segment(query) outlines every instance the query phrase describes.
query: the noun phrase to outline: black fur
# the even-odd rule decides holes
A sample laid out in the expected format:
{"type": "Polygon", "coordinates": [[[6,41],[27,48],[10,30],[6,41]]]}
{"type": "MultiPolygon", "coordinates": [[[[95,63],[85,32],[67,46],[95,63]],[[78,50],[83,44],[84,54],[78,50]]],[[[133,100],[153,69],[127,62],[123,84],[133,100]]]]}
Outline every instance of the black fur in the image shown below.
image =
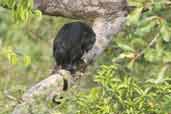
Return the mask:
{"type": "Polygon", "coordinates": [[[93,46],[96,40],[96,36],[94,32],[91,27],[90,28],[87,24],[80,22],[70,22],[72,23],[65,24],[59,31],[54,41],[53,48],[53,55],[55,59],[56,63],[56,65],[62,67],[62,68],[70,71],[73,72],[77,69],[77,65],[81,62],[82,62],[81,58],[85,52],[88,52],[93,46]]]}

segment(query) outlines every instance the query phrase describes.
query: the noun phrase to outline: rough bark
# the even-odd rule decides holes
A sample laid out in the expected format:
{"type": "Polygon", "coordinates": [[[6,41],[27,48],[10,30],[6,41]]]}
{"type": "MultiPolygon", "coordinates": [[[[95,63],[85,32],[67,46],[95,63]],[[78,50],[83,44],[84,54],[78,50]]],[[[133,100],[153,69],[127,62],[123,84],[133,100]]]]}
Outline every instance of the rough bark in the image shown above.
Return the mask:
{"type": "Polygon", "coordinates": [[[105,17],[118,15],[116,14],[121,11],[126,11],[128,7],[127,2],[127,0],[35,0],[35,8],[39,8],[43,13],[50,15],[58,16],[62,16],[72,18],[89,20],[89,19],[93,20],[98,17],[105,17]]]}
{"type": "Polygon", "coordinates": [[[115,35],[123,28],[124,23],[126,19],[125,14],[125,12],[119,12],[120,14],[120,16],[115,18],[111,17],[105,18],[96,18],[93,24],[93,30],[95,31],[96,35],[96,41],[94,46],[88,53],[84,54],[83,59],[88,63],[95,60],[96,58],[102,54],[105,49],[105,47],[106,49],[114,36],[115,35]]]}
{"type": "Polygon", "coordinates": [[[32,112],[31,111],[33,106],[31,105],[35,104],[37,98],[44,98],[48,101],[52,101],[53,97],[56,96],[60,96],[60,95],[63,90],[64,84],[64,80],[67,80],[68,86],[69,86],[72,84],[70,83],[72,79],[71,78],[71,74],[67,71],[63,70],[59,70],[56,74],[50,75],[47,79],[43,80],[32,87],[26,91],[22,97],[22,99],[21,103],[16,106],[12,114],[32,114],[32,112]]]}
{"type": "MultiPolygon", "coordinates": [[[[128,7],[127,0],[35,0],[35,8],[37,8],[41,10],[44,14],[56,16],[61,16],[69,18],[82,19],[86,22],[91,24],[96,34],[96,42],[94,46],[88,53],[84,54],[83,59],[89,63],[90,61],[94,61],[97,57],[101,55],[106,47],[108,46],[112,39],[114,35],[121,31],[125,22],[127,13],[128,13],[127,9],[128,7]]],[[[44,96],[47,98],[50,97],[48,96],[52,97],[54,96],[53,92],[55,91],[55,94],[60,92],[63,91],[63,83],[64,77],[67,77],[67,81],[71,82],[76,79],[70,79],[71,75],[66,72],[68,71],[60,71],[55,74],[50,76],[46,79],[37,84],[30,89],[24,94],[22,98],[23,102],[15,107],[13,114],[32,114],[28,110],[29,105],[35,100],[35,97],[44,96]]]]}

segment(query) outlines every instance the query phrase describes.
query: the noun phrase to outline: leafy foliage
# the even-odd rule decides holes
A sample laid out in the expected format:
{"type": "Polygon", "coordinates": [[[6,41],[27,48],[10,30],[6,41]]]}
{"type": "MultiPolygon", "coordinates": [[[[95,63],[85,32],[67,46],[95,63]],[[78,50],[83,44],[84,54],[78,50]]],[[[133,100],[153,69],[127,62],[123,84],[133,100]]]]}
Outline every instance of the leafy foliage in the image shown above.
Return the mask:
{"type": "Polygon", "coordinates": [[[171,111],[171,75],[170,71],[171,65],[171,53],[170,55],[171,49],[171,25],[170,16],[171,2],[168,0],[140,0],[129,0],[130,4],[137,7],[129,14],[127,24],[124,32],[120,33],[117,38],[114,39],[113,44],[110,48],[106,50],[106,53],[102,62],[100,60],[101,68],[97,71],[97,75],[95,77],[95,82],[99,84],[100,86],[92,88],[89,92],[82,92],[76,96],[72,104],[75,104],[76,110],[72,113],[77,114],[142,114],[169,114],[171,111]],[[107,58],[113,58],[107,65],[104,60],[109,59],[107,58]]]}
{"type": "Polygon", "coordinates": [[[53,38],[55,37],[57,30],[68,20],[66,19],[60,18],[42,17],[42,21],[39,16],[32,15],[28,18],[27,22],[21,23],[17,23],[11,16],[11,11],[6,9],[0,8],[0,114],[10,114],[14,107],[20,100],[21,96],[26,89],[37,82],[49,75],[53,66],[53,62],[51,48],[53,38]]]}
{"type": "Polygon", "coordinates": [[[19,22],[21,21],[23,22],[27,22],[27,19],[28,21],[30,15],[35,14],[41,16],[41,12],[37,10],[33,10],[33,0],[1,0],[0,2],[0,6],[2,6],[11,10],[12,15],[15,20],[19,22]]]}
{"type": "Polygon", "coordinates": [[[96,78],[96,82],[98,82],[101,86],[102,87],[97,87],[92,89],[89,93],[80,94],[76,96],[75,100],[77,109],[76,114],[111,114],[115,113],[122,114],[152,114],[150,113],[157,114],[168,114],[171,110],[170,111],[171,108],[169,104],[171,100],[170,93],[171,95],[171,86],[169,82],[171,80],[166,80],[162,83],[156,83],[148,80],[145,82],[138,81],[129,76],[120,77],[117,72],[118,70],[117,66],[113,65],[103,65],[97,74],[96,78]]]}

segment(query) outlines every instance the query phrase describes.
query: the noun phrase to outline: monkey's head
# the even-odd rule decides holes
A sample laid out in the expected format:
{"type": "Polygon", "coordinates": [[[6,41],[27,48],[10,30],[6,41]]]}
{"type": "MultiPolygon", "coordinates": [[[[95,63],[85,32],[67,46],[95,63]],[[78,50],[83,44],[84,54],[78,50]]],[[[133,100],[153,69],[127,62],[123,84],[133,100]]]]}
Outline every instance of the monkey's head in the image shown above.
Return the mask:
{"type": "Polygon", "coordinates": [[[93,46],[96,40],[96,35],[92,29],[93,28],[91,28],[88,26],[87,26],[82,36],[82,48],[87,52],[91,49],[92,49],[93,46]]]}

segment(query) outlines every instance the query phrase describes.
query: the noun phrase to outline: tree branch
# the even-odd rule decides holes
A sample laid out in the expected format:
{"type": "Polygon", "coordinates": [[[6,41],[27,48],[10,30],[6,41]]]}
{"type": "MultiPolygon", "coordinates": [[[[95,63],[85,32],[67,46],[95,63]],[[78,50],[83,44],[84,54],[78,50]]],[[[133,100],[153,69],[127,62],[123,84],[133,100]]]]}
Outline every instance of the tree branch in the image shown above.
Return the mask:
{"type": "MultiPolygon", "coordinates": [[[[95,60],[96,58],[102,54],[105,48],[107,48],[113,37],[115,35],[122,30],[124,24],[126,20],[126,16],[128,12],[127,8],[128,8],[127,0],[34,0],[35,2],[35,8],[37,8],[41,10],[44,14],[56,16],[61,16],[69,18],[82,19],[87,23],[91,23],[94,31],[95,31],[96,35],[96,42],[94,46],[88,53],[84,54],[83,59],[88,63],[95,60]]],[[[44,96],[45,98],[49,98],[51,99],[56,93],[60,93],[63,91],[64,83],[64,79],[68,80],[69,85],[71,85],[74,83],[69,83],[75,80],[67,71],[62,70],[51,76],[37,84],[30,89],[24,94],[22,98],[23,102],[15,107],[13,114],[30,114],[32,113],[28,111],[29,109],[29,105],[33,103],[35,101],[35,97],[44,96]],[[55,94],[53,94],[54,92],[55,90],[55,94]]]]}
{"type": "Polygon", "coordinates": [[[32,87],[26,91],[22,97],[22,102],[16,106],[12,114],[32,114],[29,111],[31,107],[30,106],[36,102],[36,98],[45,98],[46,100],[53,101],[51,100],[55,97],[53,96],[60,96],[60,94],[64,91],[64,87],[63,89],[65,83],[64,82],[66,79],[68,87],[69,85],[70,87],[72,83],[70,83],[72,79],[70,78],[72,77],[70,73],[68,71],[64,70],[59,70],[56,74],[50,75],[47,79],[43,80],[32,87]]]}
{"type": "Polygon", "coordinates": [[[112,17],[102,18],[98,18],[94,21],[93,30],[95,31],[96,35],[96,42],[94,46],[88,53],[84,54],[83,59],[88,63],[95,60],[96,58],[102,54],[105,49],[105,47],[106,49],[114,36],[115,35],[119,32],[120,32],[123,27],[124,24],[126,20],[125,13],[126,12],[118,12],[120,13],[119,15],[121,16],[117,17],[112,17]]]}
{"type": "Polygon", "coordinates": [[[35,6],[36,10],[37,8],[41,10],[44,14],[56,16],[61,16],[70,18],[83,19],[87,21],[88,20],[93,20],[98,17],[104,17],[117,15],[118,12],[122,11],[126,11],[128,8],[127,0],[34,0],[35,2],[35,6]]]}

